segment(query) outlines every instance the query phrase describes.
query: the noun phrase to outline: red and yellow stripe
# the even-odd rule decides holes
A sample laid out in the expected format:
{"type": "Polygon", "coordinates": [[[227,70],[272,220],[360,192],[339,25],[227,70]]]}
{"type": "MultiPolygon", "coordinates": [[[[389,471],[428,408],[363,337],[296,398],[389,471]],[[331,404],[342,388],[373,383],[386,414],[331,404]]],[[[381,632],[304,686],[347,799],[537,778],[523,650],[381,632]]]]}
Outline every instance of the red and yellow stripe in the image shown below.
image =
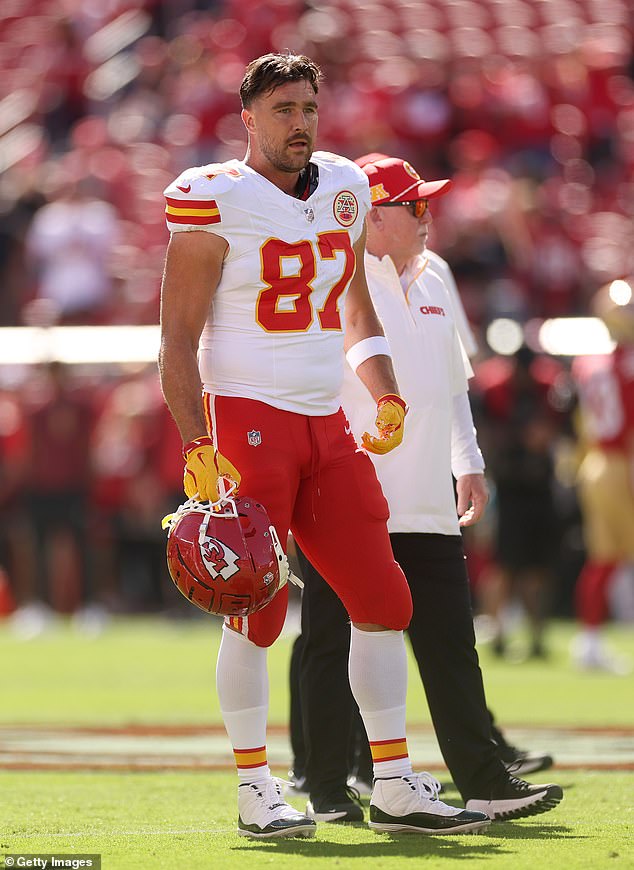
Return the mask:
{"type": "Polygon", "coordinates": [[[369,742],[373,763],[384,762],[401,759],[408,757],[407,741],[406,738],[395,740],[390,740],[369,742]]]}
{"type": "Polygon", "coordinates": [[[166,201],[166,208],[165,212],[167,221],[171,223],[193,225],[208,225],[221,222],[220,212],[215,200],[181,200],[167,196],[166,201]]]}
{"type": "Polygon", "coordinates": [[[267,765],[266,745],[258,748],[244,749],[233,749],[236,767],[241,770],[254,768],[267,765]]]}

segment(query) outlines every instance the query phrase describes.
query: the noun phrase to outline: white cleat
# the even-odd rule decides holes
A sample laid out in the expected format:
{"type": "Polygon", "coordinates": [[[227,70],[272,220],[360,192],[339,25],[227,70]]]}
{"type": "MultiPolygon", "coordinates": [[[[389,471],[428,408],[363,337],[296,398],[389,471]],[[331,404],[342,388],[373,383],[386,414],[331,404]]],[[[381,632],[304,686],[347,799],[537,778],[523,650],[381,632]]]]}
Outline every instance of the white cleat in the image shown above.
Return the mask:
{"type": "Polygon", "coordinates": [[[490,824],[490,818],[483,812],[466,810],[450,806],[439,800],[437,796],[440,789],[440,783],[428,773],[419,773],[395,778],[375,780],[370,803],[370,818],[369,827],[379,832],[396,832],[430,834],[449,834],[473,832],[481,830],[490,824]]]}
{"type": "Polygon", "coordinates": [[[301,813],[285,802],[282,796],[281,780],[272,777],[257,782],[241,784],[238,788],[238,835],[255,838],[314,837],[316,829],[315,821],[301,813]]]}
{"type": "Polygon", "coordinates": [[[584,671],[604,672],[619,676],[627,676],[632,670],[630,662],[616,655],[607,649],[600,638],[581,634],[573,639],[571,647],[572,661],[577,669],[584,671]]]}

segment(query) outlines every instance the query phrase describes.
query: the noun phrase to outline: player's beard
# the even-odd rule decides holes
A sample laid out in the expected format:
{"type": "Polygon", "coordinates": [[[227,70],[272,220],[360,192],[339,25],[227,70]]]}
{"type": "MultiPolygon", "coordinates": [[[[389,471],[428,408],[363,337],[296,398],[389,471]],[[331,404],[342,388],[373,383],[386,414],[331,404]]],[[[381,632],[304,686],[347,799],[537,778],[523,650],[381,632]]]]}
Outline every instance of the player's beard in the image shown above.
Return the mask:
{"type": "Polygon", "coordinates": [[[260,141],[260,148],[261,152],[276,169],[283,172],[292,173],[299,172],[307,166],[313,153],[312,141],[309,136],[301,137],[306,139],[306,150],[302,152],[295,154],[288,148],[290,142],[295,141],[291,139],[282,146],[275,145],[269,140],[264,139],[260,141]]]}

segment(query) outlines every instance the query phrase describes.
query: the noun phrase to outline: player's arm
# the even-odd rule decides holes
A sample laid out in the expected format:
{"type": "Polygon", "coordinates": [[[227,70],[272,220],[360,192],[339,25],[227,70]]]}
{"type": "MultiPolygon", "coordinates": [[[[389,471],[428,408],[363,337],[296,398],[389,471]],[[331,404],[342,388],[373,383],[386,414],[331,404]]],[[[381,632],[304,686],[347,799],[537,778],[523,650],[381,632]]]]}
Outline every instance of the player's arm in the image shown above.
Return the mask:
{"type": "Polygon", "coordinates": [[[344,346],[348,360],[363,383],[376,401],[385,394],[398,394],[398,386],[394,372],[389,348],[382,325],[375,310],[368,288],[364,265],[365,231],[354,246],[356,261],[356,270],[349,287],[345,302],[345,327],[344,346]],[[366,353],[370,354],[363,361],[358,362],[366,353]],[[373,342],[373,337],[381,340],[373,342]]]}
{"type": "Polygon", "coordinates": [[[403,423],[407,408],[406,403],[400,396],[388,343],[373,304],[367,284],[364,265],[365,231],[354,246],[356,261],[356,269],[345,300],[345,324],[344,348],[348,362],[377,403],[376,425],[379,432],[379,438],[363,433],[362,444],[370,452],[383,454],[393,449],[401,443],[403,435],[403,423]]]}
{"type": "Polygon", "coordinates": [[[184,488],[188,496],[213,501],[218,500],[218,478],[226,476],[240,483],[240,475],[231,463],[217,451],[207,433],[201,396],[202,389],[197,360],[198,342],[207,317],[212,298],[220,280],[227,243],[221,236],[200,231],[173,233],[167,251],[161,294],[161,341],[159,355],[159,369],[162,388],[166,401],[183,439],[183,453],[185,461],[184,488]]]}
{"type": "Polygon", "coordinates": [[[173,233],[167,249],[161,292],[161,307],[160,311],[161,339],[159,358],[159,368],[162,390],[169,408],[177,425],[184,443],[206,433],[201,397],[202,388],[197,361],[198,342],[207,317],[212,298],[220,279],[227,242],[215,234],[200,231],[173,233]]]}

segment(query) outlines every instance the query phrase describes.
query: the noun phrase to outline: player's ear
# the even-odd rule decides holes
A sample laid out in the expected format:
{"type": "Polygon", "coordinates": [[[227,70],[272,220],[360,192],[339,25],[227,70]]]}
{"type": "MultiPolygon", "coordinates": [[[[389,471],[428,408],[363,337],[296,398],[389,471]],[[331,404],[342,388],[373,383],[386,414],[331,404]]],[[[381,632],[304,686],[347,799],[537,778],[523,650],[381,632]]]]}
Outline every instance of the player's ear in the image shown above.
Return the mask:
{"type": "Polygon", "coordinates": [[[241,113],[241,117],[244,124],[248,132],[251,133],[255,132],[255,120],[253,114],[246,108],[244,108],[241,113]]]}

